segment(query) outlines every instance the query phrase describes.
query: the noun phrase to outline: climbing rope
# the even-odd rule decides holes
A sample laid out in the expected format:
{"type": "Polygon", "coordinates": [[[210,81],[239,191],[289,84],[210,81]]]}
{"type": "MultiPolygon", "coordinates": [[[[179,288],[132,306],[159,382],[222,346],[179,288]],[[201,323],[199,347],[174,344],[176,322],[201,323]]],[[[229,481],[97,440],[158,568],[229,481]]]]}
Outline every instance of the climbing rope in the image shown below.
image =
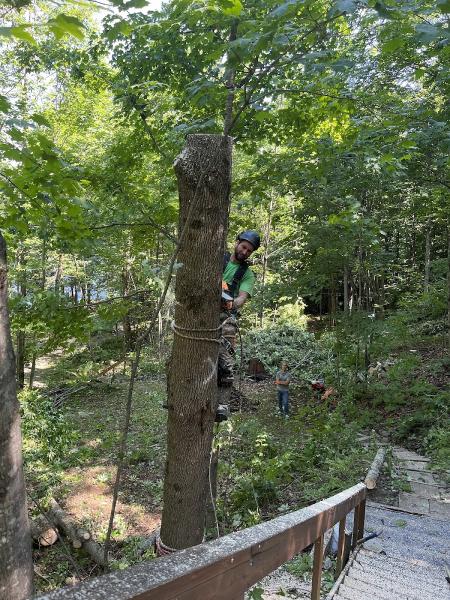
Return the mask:
{"type": "Polygon", "coordinates": [[[211,342],[221,344],[221,337],[217,338],[193,336],[181,333],[183,331],[191,333],[218,332],[224,325],[231,321],[234,321],[234,317],[228,317],[218,326],[214,328],[188,328],[182,327],[177,325],[173,319],[171,326],[172,331],[178,336],[182,338],[196,341],[200,341],[211,342]]]}
{"type": "Polygon", "coordinates": [[[155,545],[156,551],[157,556],[163,556],[171,554],[177,552],[177,549],[172,548],[168,546],[163,543],[160,536],[158,535],[155,541],[155,545]]]}
{"type": "Polygon", "coordinates": [[[184,334],[179,331],[187,331],[192,333],[203,332],[203,331],[208,332],[214,332],[218,331],[221,327],[210,329],[197,329],[183,328],[176,325],[174,320],[172,321],[171,326],[172,331],[178,336],[185,339],[197,341],[213,342],[214,343],[220,344],[220,338],[214,338],[193,336],[184,334]]]}

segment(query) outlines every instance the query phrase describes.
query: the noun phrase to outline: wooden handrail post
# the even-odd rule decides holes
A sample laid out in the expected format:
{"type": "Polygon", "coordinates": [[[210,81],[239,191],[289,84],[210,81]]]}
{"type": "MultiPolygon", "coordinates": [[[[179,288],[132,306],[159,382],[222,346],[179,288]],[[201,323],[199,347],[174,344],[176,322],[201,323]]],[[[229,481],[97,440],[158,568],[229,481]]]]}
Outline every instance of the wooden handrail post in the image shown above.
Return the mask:
{"type": "Polygon", "coordinates": [[[354,508],[353,528],[352,541],[351,546],[352,550],[354,550],[356,546],[358,538],[359,527],[361,504],[359,504],[354,508]]]}
{"type": "Polygon", "coordinates": [[[337,579],[341,572],[343,567],[344,556],[345,546],[345,534],[346,518],[344,517],[339,523],[339,533],[338,544],[336,565],[335,572],[335,579],[337,579]]]}
{"type": "Polygon", "coordinates": [[[366,501],[365,499],[360,503],[359,507],[358,532],[358,540],[361,540],[364,536],[365,511],[366,507],[366,501]]]}
{"type": "Polygon", "coordinates": [[[316,540],[314,547],[313,571],[312,582],[311,600],[320,600],[320,590],[322,570],[323,556],[324,537],[323,534],[316,540]]]}

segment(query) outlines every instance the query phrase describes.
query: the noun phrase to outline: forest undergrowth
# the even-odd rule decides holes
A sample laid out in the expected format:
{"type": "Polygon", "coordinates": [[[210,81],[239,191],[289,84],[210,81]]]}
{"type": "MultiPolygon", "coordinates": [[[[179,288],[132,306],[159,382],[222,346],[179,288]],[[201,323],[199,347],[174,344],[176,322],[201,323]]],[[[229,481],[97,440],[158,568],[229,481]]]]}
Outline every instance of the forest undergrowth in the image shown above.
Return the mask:
{"type": "MultiPolygon", "coordinates": [[[[214,443],[219,450],[217,524],[221,535],[270,519],[337,493],[362,479],[376,451],[376,437],[382,434],[389,442],[412,448],[430,456],[436,469],[449,470],[449,436],[448,421],[450,362],[442,333],[424,333],[408,307],[380,321],[366,315],[355,315],[313,336],[303,328],[285,324],[250,333],[244,340],[244,358],[255,355],[265,366],[269,378],[256,382],[245,377],[240,381],[241,393],[251,400],[252,412],[236,413],[217,429],[214,443]],[[294,370],[290,393],[291,413],[289,420],[279,416],[272,376],[281,358],[289,360],[294,370]],[[322,376],[334,392],[325,402],[312,392],[309,380],[322,376]],[[370,434],[372,440],[367,448],[357,441],[360,433],[370,434]]],[[[52,495],[101,544],[106,535],[128,379],[127,369],[115,375],[98,379],[65,399],[58,409],[44,388],[21,392],[25,463],[31,511],[34,517],[52,495]]],[[[153,550],[144,542],[160,524],[165,456],[166,397],[163,361],[149,348],[143,360],[135,392],[127,455],[112,536],[112,567],[120,569],[153,557],[153,550]]],[[[100,572],[83,551],[70,549],[78,568],[59,543],[50,548],[34,549],[38,590],[45,591],[100,572]]],[[[41,377],[53,388],[88,380],[85,351],[62,358],[41,377]]],[[[391,499],[403,484],[394,477],[389,460],[384,471],[383,486],[389,487],[391,499]]],[[[216,536],[216,526],[207,532],[210,538],[216,536]]],[[[103,361],[109,350],[99,351],[103,361]]]]}

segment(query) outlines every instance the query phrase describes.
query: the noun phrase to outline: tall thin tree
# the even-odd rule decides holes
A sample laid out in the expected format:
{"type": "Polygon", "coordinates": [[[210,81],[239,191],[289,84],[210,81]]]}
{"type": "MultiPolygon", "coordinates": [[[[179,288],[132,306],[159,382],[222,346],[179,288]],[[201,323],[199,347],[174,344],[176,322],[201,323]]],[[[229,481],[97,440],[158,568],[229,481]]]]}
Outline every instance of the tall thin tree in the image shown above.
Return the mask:
{"type": "Polygon", "coordinates": [[[33,595],[33,569],[31,549],[31,538],[28,520],[25,487],[22,463],[20,417],[16,389],[14,352],[11,339],[7,300],[7,276],[6,243],[0,232],[0,598],[7,600],[23,600],[33,595]]]}

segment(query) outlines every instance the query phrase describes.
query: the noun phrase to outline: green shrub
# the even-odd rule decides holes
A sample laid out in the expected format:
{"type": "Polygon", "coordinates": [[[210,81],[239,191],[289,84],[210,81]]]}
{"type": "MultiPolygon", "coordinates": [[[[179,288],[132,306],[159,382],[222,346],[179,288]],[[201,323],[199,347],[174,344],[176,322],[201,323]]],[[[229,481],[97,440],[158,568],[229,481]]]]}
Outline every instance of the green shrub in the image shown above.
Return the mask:
{"type": "Polygon", "coordinates": [[[444,421],[441,423],[437,424],[430,429],[425,439],[425,444],[428,452],[433,460],[434,465],[439,469],[446,471],[450,471],[450,426],[444,421]]]}
{"type": "Polygon", "coordinates": [[[254,330],[246,334],[243,345],[244,351],[244,361],[254,358],[258,358],[269,372],[273,374],[277,371],[282,361],[286,361],[291,370],[302,361],[299,370],[305,378],[315,378],[321,371],[321,365],[327,355],[315,339],[314,335],[307,332],[303,329],[289,324],[283,324],[262,329],[254,330]]]}
{"type": "Polygon", "coordinates": [[[62,469],[68,464],[68,455],[74,447],[77,437],[60,409],[55,408],[51,399],[34,390],[24,390],[20,392],[19,398],[21,411],[24,463],[27,470],[31,475],[35,482],[45,487],[57,482],[62,469]]]}

